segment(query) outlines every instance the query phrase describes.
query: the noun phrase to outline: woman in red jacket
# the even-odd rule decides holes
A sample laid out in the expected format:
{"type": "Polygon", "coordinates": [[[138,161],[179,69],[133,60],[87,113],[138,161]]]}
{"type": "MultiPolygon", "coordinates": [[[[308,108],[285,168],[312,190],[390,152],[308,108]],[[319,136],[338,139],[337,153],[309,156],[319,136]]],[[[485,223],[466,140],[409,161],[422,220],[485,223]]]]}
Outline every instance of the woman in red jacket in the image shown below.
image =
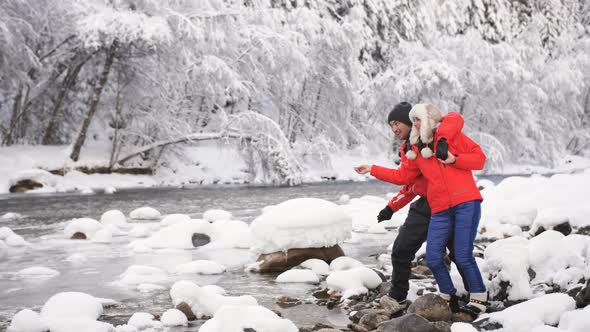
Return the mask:
{"type": "Polygon", "coordinates": [[[362,165],[354,169],[359,173],[364,174],[369,173],[378,179],[400,185],[408,184],[421,174],[428,181],[427,197],[432,213],[428,231],[426,260],[435,277],[442,297],[448,301],[454,311],[459,310],[457,291],[453,284],[443,259],[446,252],[446,245],[450,238],[454,238],[455,261],[464,274],[470,289],[470,300],[464,310],[475,316],[485,311],[488,305],[486,289],[478,267],[473,256],[473,246],[480,218],[482,198],[471,171],[483,169],[486,158],[479,146],[454,126],[463,124],[462,117],[457,113],[450,113],[442,118],[440,112],[431,104],[416,104],[410,113],[413,124],[410,140],[412,147],[406,154],[404,160],[398,169],[390,169],[375,165],[362,165]],[[442,120],[444,125],[437,129],[442,120]],[[436,158],[432,155],[436,150],[436,158]]]}

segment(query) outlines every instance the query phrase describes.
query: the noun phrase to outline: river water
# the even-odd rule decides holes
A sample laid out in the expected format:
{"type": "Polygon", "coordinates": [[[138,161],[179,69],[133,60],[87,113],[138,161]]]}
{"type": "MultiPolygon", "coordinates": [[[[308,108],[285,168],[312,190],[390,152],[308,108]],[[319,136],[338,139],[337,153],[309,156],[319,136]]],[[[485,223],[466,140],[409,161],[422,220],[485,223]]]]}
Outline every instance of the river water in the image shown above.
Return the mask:
{"type": "MultiPolygon", "coordinates": [[[[134,209],[143,206],[152,206],[163,214],[184,213],[199,219],[207,209],[223,209],[232,212],[234,219],[250,222],[261,213],[263,207],[276,204],[289,199],[304,197],[314,197],[336,202],[343,193],[356,198],[367,194],[383,197],[385,193],[395,191],[397,187],[384,183],[372,181],[357,183],[328,183],[304,185],[295,187],[269,187],[221,186],[186,189],[168,188],[123,190],[111,195],[100,194],[88,195],[35,195],[25,194],[0,196],[0,215],[11,211],[26,216],[21,220],[2,222],[0,226],[8,226],[32,245],[24,248],[11,248],[0,250],[0,331],[6,327],[14,313],[23,308],[39,309],[51,295],[64,291],[81,291],[100,297],[113,299],[121,303],[105,310],[104,320],[118,324],[124,323],[131,314],[140,311],[160,314],[172,307],[168,289],[174,281],[182,278],[171,278],[165,290],[147,294],[112,284],[130,265],[149,265],[168,270],[177,265],[199,259],[213,260],[228,266],[228,272],[215,276],[190,276],[199,285],[216,284],[224,288],[231,295],[252,295],[264,306],[281,311],[284,317],[291,319],[297,326],[310,326],[320,321],[336,326],[346,326],[347,317],[336,309],[331,311],[313,304],[304,304],[283,310],[275,304],[277,297],[286,295],[303,300],[312,300],[311,291],[318,286],[299,284],[278,284],[274,282],[275,275],[260,275],[243,271],[244,264],[254,261],[247,250],[232,249],[165,251],[153,253],[133,253],[126,245],[130,242],[128,237],[115,237],[112,244],[97,244],[66,239],[62,232],[65,222],[73,218],[87,217],[98,219],[107,210],[118,209],[127,214],[134,209]],[[60,276],[48,279],[24,279],[15,272],[33,266],[44,266],[60,271],[60,276]],[[87,261],[75,264],[64,260],[75,252],[87,256],[87,261]]],[[[346,243],[342,246],[346,254],[359,260],[370,266],[376,263],[375,255],[383,252],[395,234],[371,235],[356,234],[354,243],[346,243]]],[[[202,323],[197,321],[187,327],[173,331],[196,331],[202,323]]]]}
{"type": "MultiPolygon", "coordinates": [[[[130,265],[150,265],[169,271],[177,265],[199,259],[209,259],[223,264],[229,269],[225,274],[213,276],[191,276],[190,279],[199,285],[214,284],[221,286],[231,295],[253,295],[261,305],[278,310],[298,326],[311,326],[319,321],[341,328],[348,323],[347,317],[336,308],[332,310],[310,303],[284,309],[275,304],[277,297],[285,295],[312,302],[312,290],[318,286],[299,284],[279,284],[274,282],[276,275],[262,275],[244,272],[244,265],[255,260],[246,249],[222,249],[206,250],[199,248],[191,250],[159,251],[147,253],[135,253],[127,247],[129,237],[115,237],[112,244],[99,244],[66,239],[63,233],[65,222],[73,218],[90,217],[98,220],[105,211],[115,209],[128,213],[137,207],[148,206],[156,208],[163,214],[184,213],[199,219],[207,209],[223,209],[232,212],[234,219],[250,222],[260,214],[263,207],[295,198],[314,197],[336,202],[342,194],[348,194],[351,198],[372,195],[383,197],[386,193],[397,191],[397,186],[375,181],[363,182],[326,183],[287,187],[263,187],[229,186],[200,187],[188,189],[162,188],[123,190],[111,195],[101,194],[85,195],[67,194],[35,195],[25,194],[0,196],[0,215],[9,212],[21,213],[24,219],[0,222],[0,226],[7,226],[31,243],[29,247],[0,249],[0,331],[4,330],[14,313],[23,308],[38,310],[55,293],[66,291],[80,291],[99,297],[116,300],[120,304],[107,308],[101,319],[116,324],[125,324],[130,315],[140,311],[160,314],[173,307],[168,291],[174,281],[188,277],[171,277],[164,290],[145,294],[131,288],[123,288],[113,283],[130,265]],[[48,279],[24,279],[15,272],[33,266],[44,266],[60,271],[60,276],[48,279]],[[73,264],[64,259],[75,253],[80,253],[87,257],[87,261],[73,264]]],[[[370,267],[376,265],[376,256],[384,252],[395,236],[395,229],[385,234],[353,234],[354,240],[341,245],[347,255],[361,261],[370,267]]],[[[171,331],[196,331],[203,321],[197,321],[185,328],[171,329],[171,331]]]]}

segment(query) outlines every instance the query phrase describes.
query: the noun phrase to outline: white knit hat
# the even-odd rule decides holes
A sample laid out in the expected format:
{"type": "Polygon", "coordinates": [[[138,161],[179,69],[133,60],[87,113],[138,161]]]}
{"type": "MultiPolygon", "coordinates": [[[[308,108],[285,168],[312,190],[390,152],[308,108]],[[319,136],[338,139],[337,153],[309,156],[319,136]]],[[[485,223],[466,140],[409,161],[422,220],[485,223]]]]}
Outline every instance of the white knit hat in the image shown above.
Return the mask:
{"type": "MultiPolygon", "coordinates": [[[[442,116],[439,110],[433,104],[415,104],[411,110],[409,115],[412,122],[415,117],[421,120],[421,126],[419,132],[414,125],[412,127],[410,135],[410,142],[412,145],[417,144],[419,140],[426,145],[433,143],[434,136],[433,131],[440,123],[442,116]]],[[[426,159],[432,157],[433,151],[427,145],[421,150],[421,155],[426,159]]],[[[405,154],[407,158],[412,160],[416,158],[416,154],[412,149],[405,154]]]]}

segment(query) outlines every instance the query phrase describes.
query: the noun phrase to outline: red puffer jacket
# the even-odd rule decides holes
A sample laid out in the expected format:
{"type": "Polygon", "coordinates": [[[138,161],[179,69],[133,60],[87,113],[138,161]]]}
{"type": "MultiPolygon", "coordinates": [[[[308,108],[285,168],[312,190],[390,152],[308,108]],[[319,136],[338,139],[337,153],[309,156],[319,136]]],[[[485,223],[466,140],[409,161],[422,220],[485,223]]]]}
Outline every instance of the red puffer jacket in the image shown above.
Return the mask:
{"type": "Polygon", "coordinates": [[[452,164],[444,164],[437,160],[435,156],[427,159],[423,158],[420,152],[416,146],[412,146],[418,157],[412,161],[402,156],[402,163],[398,169],[390,169],[375,165],[371,167],[371,175],[383,181],[401,185],[413,183],[414,179],[421,174],[425,177],[428,183],[427,198],[433,214],[437,213],[471,200],[483,200],[480,192],[476,185],[471,171],[483,169],[486,158],[479,145],[461,132],[463,125],[463,118],[457,113],[450,113],[442,119],[441,124],[435,133],[434,140],[435,144],[434,151],[436,150],[436,143],[442,138],[446,138],[449,146],[449,152],[456,156],[456,162],[452,164]]]}

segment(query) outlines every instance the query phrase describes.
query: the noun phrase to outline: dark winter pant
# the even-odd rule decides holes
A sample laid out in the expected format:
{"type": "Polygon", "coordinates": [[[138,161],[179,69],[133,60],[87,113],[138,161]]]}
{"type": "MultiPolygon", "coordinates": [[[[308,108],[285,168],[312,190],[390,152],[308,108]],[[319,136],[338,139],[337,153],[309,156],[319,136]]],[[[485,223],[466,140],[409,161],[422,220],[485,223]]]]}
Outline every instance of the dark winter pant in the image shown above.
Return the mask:
{"type": "Polygon", "coordinates": [[[428,231],[426,260],[428,265],[435,277],[441,293],[450,294],[455,294],[456,290],[453,284],[449,273],[443,260],[445,253],[445,247],[448,243],[452,238],[456,265],[463,273],[463,279],[467,281],[470,293],[482,293],[486,292],[482,277],[473,255],[474,242],[476,235],[481,213],[481,202],[477,200],[466,202],[444,211],[432,215],[428,231]]]}
{"type": "MultiPolygon", "coordinates": [[[[394,243],[391,256],[393,269],[392,278],[392,288],[389,295],[396,300],[401,301],[406,299],[409,288],[409,279],[411,272],[411,263],[415,257],[416,252],[420,249],[421,245],[426,241],[429,225],[430,217],[430,209],[426,199],[422,198],[411,204],[409,212],[404,224],[400,227],[398,235],[394,243]]],[[[454,261],[452,240],[448,244],[450,253],[449,257],[454,261]]],[[[463,278],[465,288],[468,289],[465,278],[463,278]]]]}

